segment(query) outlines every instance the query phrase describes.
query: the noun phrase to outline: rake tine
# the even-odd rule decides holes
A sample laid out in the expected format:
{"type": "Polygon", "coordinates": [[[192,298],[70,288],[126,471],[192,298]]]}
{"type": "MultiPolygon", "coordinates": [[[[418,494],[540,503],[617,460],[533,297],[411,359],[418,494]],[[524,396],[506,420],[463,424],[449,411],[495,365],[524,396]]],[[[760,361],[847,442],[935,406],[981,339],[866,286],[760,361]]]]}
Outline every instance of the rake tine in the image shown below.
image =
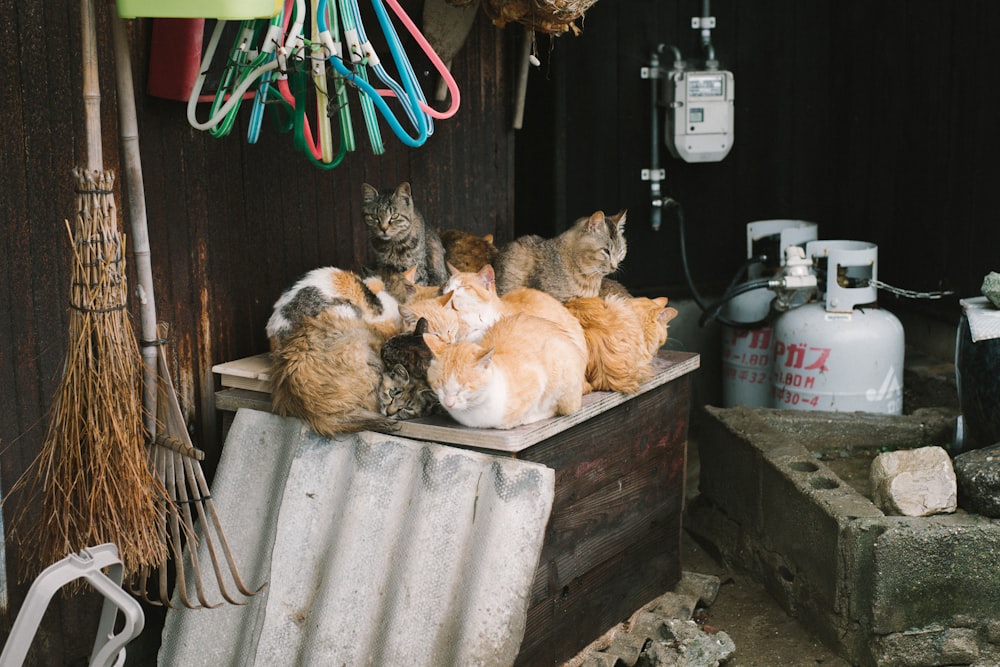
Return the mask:
{"type": "MultiPolygon", "coordinates": [[[[183,524],[193,535],[194,531],[193,521],[191,513],[191,501],[188,495],[186,477],[184,470],[184,456],[174,453],[175,463],[176,484],[179,496],[177,502],[183,518],[183,524]]],[[[208,602],[205,594],[204,585],[201,575],[201,566],[197,547],[197,539],[194,544],[187,550],[191,560],[194,579],[198,598],[202,605],[207,608],[214,608],[220,606],[221,602],[213,605],[208,602]]]]}
{"type": "Polygon", "coordinates": [[[244,595],[250,597],[257,594],[266,587],[268,582],[262,583],[255,591],[251,591],[243,581],[224,532],[209,491],[208,485],[200,466],[194,466],[194,471],[201,494],[204,499],[204,503],[217,533],[233,580],[239,591],[244,595]]]}
{"type": "Polygon", "coordinates": [[[211,534],[210,527],[207,521],[203,505],[204,501],[197,488],[197,481],[194,476],[193,467],[189,458],[185,458],[185,463],[186,482],[192,485],[192,502],[196,509],[204,538],[204,543],[210,555],[213,567],[219,587],[219,591],[223,598],[231,604],[238,605],[246,604],[248,601],[239,602],[230,596],[224,582],[219,560],[211,534]]]}
{"type": "MultiPolygon", "coordinates": [[[[187,595],[187,586],[183,563],[183,555],[178,513],[171,512],[170,517],[171,539],[172,549],[175,555],[175,570],[177,578],[175,588],[184,606],[191,609],[196,609],[201,607],[190,602],[187,595]]],[[[164,450],[165,460],[165,465],[164,469],[167,475],[169,495],[177,502],[176,477],[174,469],[174,453],[164,450]]],[[[192,553],[196,551],[196,545],[190,544],[189,549],[192,553]]]]}
{"type": "MultiPolygon", "coordinates": [[[[160,537],[168,546],[173,555],[172,557],[175,563],[179,561],[180,556],[178,546],[168,537],[167,528],[168,522],[174,518],[177,510],[176,504],[171,503],[160,526],[160,537]]],[[[175,608],[170,601],[168,582],[168,558],[158,567],[158,582],[160,603],[171,609],[175,608]]],[[[158,466],[161,476],[165,477],[165,466],[166,452],[162,448],[156,447],[158,466]]],[[[166,486],[165,480],[161,482],[166,486]]]]}

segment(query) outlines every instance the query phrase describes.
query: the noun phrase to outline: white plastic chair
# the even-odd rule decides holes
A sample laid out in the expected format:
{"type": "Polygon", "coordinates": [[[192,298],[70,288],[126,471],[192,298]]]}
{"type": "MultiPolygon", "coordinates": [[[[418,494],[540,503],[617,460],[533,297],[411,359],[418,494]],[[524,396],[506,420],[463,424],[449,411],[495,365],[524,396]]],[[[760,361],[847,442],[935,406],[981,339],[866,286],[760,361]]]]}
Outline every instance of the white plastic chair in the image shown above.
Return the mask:
{"type": "Polygon", "coordinates": [[[125,645],[140,634],[144,625],[144,614],[138,601],[122,589],[123,568],[116,544],[108,543],[83,549],[77,554],[72,554],[42,571],[31,585],[0,656],[0,667],[18,667],[23,664],[44,613],[55,593],[70,582],[82,578],[105,596],[97,636],[90,659],[90,667],[119,667],[125,663],[125,645]],[[124,615],[124,626],[119,633],[114,631],[119,611],[124,615]],[[102,572],[107,567],[109,574],[102,572]]]}

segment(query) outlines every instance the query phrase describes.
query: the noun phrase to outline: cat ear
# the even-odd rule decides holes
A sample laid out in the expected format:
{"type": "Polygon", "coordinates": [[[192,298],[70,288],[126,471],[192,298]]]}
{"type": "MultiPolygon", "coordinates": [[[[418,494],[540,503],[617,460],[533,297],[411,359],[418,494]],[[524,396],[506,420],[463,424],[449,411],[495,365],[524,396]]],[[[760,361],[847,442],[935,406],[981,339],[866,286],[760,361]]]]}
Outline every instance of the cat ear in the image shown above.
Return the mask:
{"type": "Polygon", "coordinates": [[[495,289],[495,273],[491,264],[485,264],[477,274],[484,286],[488,290],[495,289]]]}
{"type": "Polygon", "coordinates": [[[362,185],[363,203],[369,203],[375,200],[378,196],[378,190],[372,186],[367,183],[363,183],[362,185]]]}
{"type": "Polygon", "coordinates": [[[426,318],[420,317],[415,326],[414,333],[421,336],[428,331],[429,326],[426,318]]]}
{"type": "Polygon", "coordinates": [[[658,320],[664,324],[666,324],[676,317],[678,315],[678,311],[674,307],[669,307],[664,309],[664,311],[658,315],[658,320]]]}
{"type": "Polygon", "coordinates": [[[418,318],[414,312],[410,308],[401,305],[398,310],[404,325],[408,328],[415,327],[418,322],[418,318]]]}
{"type": "Polygon", "coordinates": [[[437,334],[425,333],[422,336],[425,343],[434,357],[438,356],[445,348],[446,344],[437,334]]]}
{"type": "Polygon", "coordinates": [[[665,308],[668,303],[668,297],[659,297],[651,300],[658,308],[665,308]]]}
{"type": "Polygon", "coordinates": [[[604,211],[597,211],[591,215],[587,221],[586,226],[587,232],[594,233],[602,229],[606,225],[604,211]]]}
{"type": "Polygon", "coordinates": [[[401,364],[396,363],[391,370],[391,374],[402,382],[407,383],[410,381],[409,374],[406,368],[401,364]]]}
{"type": "Polygon", "coordinates": [[[617,228],[618,233],[620,234],[624,232],[624,227],[626,220],[627,213],[627,209],[623,209],[616,215],[610,218],[611,222],[615,224],[617,228]]]}
{"type": "Polygon", "coordinates": [[[492,234],[486,234],[481,238],[488,243],[492,244],[494,240],[494,235],[492,234]]]}
{"type": "Polygon", "coordinates": [[[450,291],[439,297],[438,302],[442,307],[448,307],[450,303],[452,309],[456,309],[452,302],[452,298],[454,295],[454,291],[450,291]]]}
{"type": "Polygon", "coordinates": [[[495,349],[494,347],[490,347],[490,348],[480,355],[476,363],[484,370],[489,368],[491,364],[492,359],[495,349]]]}
{"type": "Polygon", "coordinates": [[[448,268],[449,275],[453,276],[457,274],[461,273],[461,271],[450,263],[451,262],[446,262],[447,270],[448,268]]]}
{"type": "Polygon", "coordinates": [[[416,283],[416,277],[418,266],[414,265],[402,273],[403,278],[412,283],[416,283]]]}
{"type": "Polygon", "coordinates": [[[402,182],[396,189],[394,193],[395,196],[404,198],[407,200],[412,200],[411,188],[409,182],[402,182]]]}

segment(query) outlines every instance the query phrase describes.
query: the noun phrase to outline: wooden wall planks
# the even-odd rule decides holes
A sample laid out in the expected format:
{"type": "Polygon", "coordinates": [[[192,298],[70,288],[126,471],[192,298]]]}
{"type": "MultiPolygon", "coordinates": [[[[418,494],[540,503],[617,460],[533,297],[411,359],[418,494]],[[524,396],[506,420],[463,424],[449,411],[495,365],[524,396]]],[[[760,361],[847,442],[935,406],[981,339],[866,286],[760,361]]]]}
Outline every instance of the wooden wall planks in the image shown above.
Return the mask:
{"type": "MultiPolygon", "coordinates": [[[[510,128],[508,42],[513,33],[497,29],[481,14],[465,47],[452,66],[462,94],[462,108],[454,119],[435,122],[435,132],[421,149],[405,148],[382,123],[386,155],[372,156],[366,137],[358,135],[359,149],[331,172],[316,169],[266,120],[258,144],[246,143],[247,112],[242,113],[230,136],[219,140],[188,126],[184,103],[145,95],[151,19],[129,21],[155,292],[159,319],[170,324],[171,370],[196,443],[207,452],[203,469],[211,476],[220,451],[219,417],[215,413],[213,364],[267,350],[263,327],[278,294],[306,270],[327,264],[359,269],[367,257],[367,234],[360,215],[361,182],[387,187],[409,179],[418,204],[431,223],[509,239],[513,229],[513,134],[510,128]]],[[[47,426],[46,412],[60,378],[66,343],[70,251],[63,220],[76,214],[71,169],[84,159],[82,91],[80,87],[80,2],[65,0],[58,2],[0,2],[0,29],[11,63],[0,74],[5,130],[0,137],[0,171],[3,175],[0,294],[0,470],[6,494],[39,452],[47,426]]],[[[67,633],[82,607],[96,601],[87,596],[82,602],[60,601],[45,622],[31,664],[68,664],[89,653],[94,636],[90,629],[67,633]]],[[[116,97],[107,0],[97,0],[102,131],[105,167],[119,172],[116,97]]],[[[15,583],[24,555],[11,540],[7,547],[11,610],[17,612],[29,582],[15,583]]],[[[437,85],[426,62],[415,57],[414,66],[428,91],[437,85]]],[[[7,526],[23,500],[15,493],[4,499],[7,526]]],[[[420,25],[421,0],[404,0],[402,4],[420,25]]],[[[0,638],[7,635],[14,613],[0,619],[0,638]]],[[[127,231],[127,203],[119,196],[119,215],[127,231]]],[[[198,118],[207,117],[207,106],[201,105],[198,118]]],[[[364,129],[359,113],[355,127],[364,129]]]]}
{"type": "MultiPolygon", "coordinates": [[[[989,221],[993,207],[987,183],[999,176],[1000,129],[987,117],[1000,96],[988,50],[990,26],[1000,20],[1000,4],[980,0],[960,6],[928,0],[900,3],[851,0],[744,2],[717,0],[710,5],[718,24],[711,37],[721,67],[734,72],[736,85],[735,145],[720,163],[689,164],[670,157],[661,146],[661,164],[666,170],[665,193],[682,203],[688,224],[688,252],[696,282],[706,291],[722,289],[745,256],[745,223],[760,219],[789,218],[818,222],[821,238],[871,241],[879,245],[879,279],[917,291],[952,288],[961,296],[975,295],[984,274],[996,268],[995,250],[1000,234],[989,221]]],[[[620,279],[636,291],[679,296],[687,292],[680,266],[676,218],[667,212],[660,232],[650,230],[649,184],[638,177],[650,160],[650,83],[638,75],[658,43],[678,46],[690,66],[701,67],[704,55],[689,19],[701,11],[700,1],[623,0],[596,4],[588,13],[583,36],[541,43],[542,66],[532,71],[525,126],[517,140],[533,149],[517,154],[517,232],[553,235],[579,216],[600,209],[628,208],[629,252],[620,279]]],[[[899,308],[918,307],[948,321],[958,321],[956,298],[930,305],[883,296],[883,305],[899,308]]]]}

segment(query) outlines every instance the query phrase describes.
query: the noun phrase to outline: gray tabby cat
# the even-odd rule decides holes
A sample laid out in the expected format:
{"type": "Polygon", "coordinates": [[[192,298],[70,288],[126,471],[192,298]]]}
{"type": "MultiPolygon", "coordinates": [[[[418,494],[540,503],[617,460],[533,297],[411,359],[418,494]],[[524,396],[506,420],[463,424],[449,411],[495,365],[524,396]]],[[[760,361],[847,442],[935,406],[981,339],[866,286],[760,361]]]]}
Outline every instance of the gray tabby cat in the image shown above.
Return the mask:
{"type": "Polygon", "coordinates": [[[623,210],[616,215],[607,217],[600,211],[577,220],[571,227],[554,238],[546,239],[536,235],[522,236],[502,248],[495,261],[496,290],[501,296],[519,287],[528,287],[544,291],[562,302],[577,298],[595,297],[603,293],[625,291],[620,285],[604,278],[616,270],[625,257],[627,248],[624,230],[627,212],[623,210]]]}
{"type": "Polygon", "coordinates": [[[402,273],[416,265],[417,269],[414,281],[417,285],[440,286],[448,277],[444,247],[436,231],[426,223],[421,213],[414,207],[410,184],[405,181],[392,191],[380,191],[367,183],[363,183],[363,218],[369,229],[369,240],[376,270],[402,273]]]}
{"type": "Polygon", "coordinates": [[[428,321],[420,317],[413,332],[401,333],[386,340],[380,351],[383,368],[378,394],[381,414],[394,419],[410,419],[432,414],[440,409],[436,393],[427,384],[426,374],[432,355],[423,338],[423,334],[428,332],[428,321]]]}

